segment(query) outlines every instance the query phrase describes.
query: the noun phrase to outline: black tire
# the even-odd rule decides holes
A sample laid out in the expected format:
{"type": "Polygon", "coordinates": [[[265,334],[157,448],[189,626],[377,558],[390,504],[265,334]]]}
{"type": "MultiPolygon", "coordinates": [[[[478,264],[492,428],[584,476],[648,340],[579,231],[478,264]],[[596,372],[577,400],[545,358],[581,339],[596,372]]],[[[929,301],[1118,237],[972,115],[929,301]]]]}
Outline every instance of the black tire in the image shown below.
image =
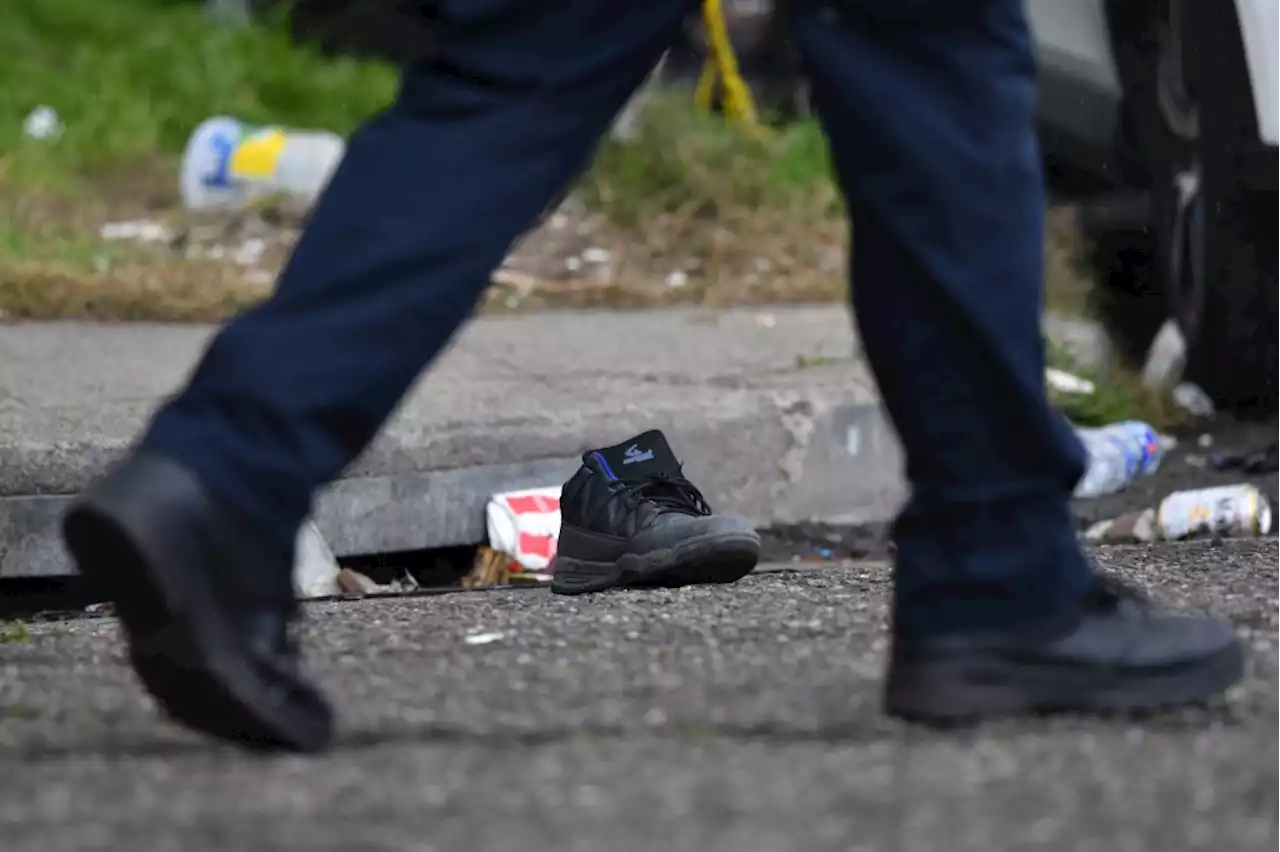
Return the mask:
{"type": "Polygon", "coordinates": [[[1159,261],[1161,237],[1152,223],[1156,218],[1158,176],[1170,169],[1172,137],[1165,128],[1156,103],[1156,59],[1159,47],[1150,21],[1154,16],[1147,5],[1124,0],[1110,0],[1107,11],[1113,54],[1122,89],[1121,136],[1118,140],[1120,174],[1116,176],[1121,187],[1144,192],[1148,196],[1144,211],[1113,218],[1109,202],[1112,194],[1125,191],[1114,186],[1101,190],[1101,198],[1091,198],[1081,225],[1090,249],[1088,260],[1098,280],[1091,293],[1091,307],[1115,343],[1118,356],[1130,367],[1141,367],[1155,337],[1169,314],[1159,261]]]}
{"type": "MultiPolygon", "coordinates": [[[[1200,157],[1203,218],[1203,292],[1198,315],[1180,323],[1189,342],[1187,378],[1203,387],[1220,407],[1246,417],[1269,417],[1277,411],[1278,298],[1277,261],[1277,160],[1275,151],[1264,150],[1259,140],[1246,63],[1234,3],[1185,3],[1187,31],[1198,33],[1185,58],[1190,90],[1200,109],[1200,157]]],[[[1186,313],[1182,306],[1175,306],[1175,316],[1186,313]]]]}
{"type": "Polygon", "coordinates": [[[1167,314],[1164,295],[1159,290],[1159,275],[1153,259],[1157,256],[1156,239],[1150,229],[1143,227],[1097,230],[1086,227],[1090,247],[1088,262],[1098,280],[1089,295],[1091,311],[1105,327],[1115,346],[1115,354],[1132,369],[1141,366],[1167,314]]]}
{"type": "Polygon", "coordinates": [[[1188,344],[1185,378],[1201,386],[1221,410],[1245,416],[1268,416],[1277,410],[1277,318],[1275,153],[1269,154],[1270,178],[1256,176],[1260,148],[1246,68],[1233,4],[1170,0],[1153,12],[1150,5],[1114,0],[1108,8],[1116,61],[1124,91],[1124,125],[1133,171],[1129,182],[1149,189],[1150,211],[1147,227],[1100,235],[1094,261],[1104,274],[1098,310],[1129,360],[1138,362],[1166,317],[1174,317],[1188,344]],[[1178,188],[1179,175],[1198,176],[1198,190],[1187,199],[1178,188]],[[1174,19],[1183,32],[1195,32],[1195,39],[1168,38],[1174,19]],[[1184,102],[1171,107],[1171,86],[1179,83],[1184,102]]]}

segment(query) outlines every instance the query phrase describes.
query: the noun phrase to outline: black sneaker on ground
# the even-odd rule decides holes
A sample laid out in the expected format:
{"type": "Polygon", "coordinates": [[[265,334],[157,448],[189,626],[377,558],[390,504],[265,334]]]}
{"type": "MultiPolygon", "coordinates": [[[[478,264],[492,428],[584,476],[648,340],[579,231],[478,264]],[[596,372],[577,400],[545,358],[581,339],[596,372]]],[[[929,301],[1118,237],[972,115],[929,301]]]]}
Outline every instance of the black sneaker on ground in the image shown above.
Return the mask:
{"type": "Polygon", "coordinates": [[[130,659],[142,683],[172,717],[194,729],[250,748],[314,751],[326,745],[331,737],[332,711],[322,695],[302,673],[291,625],[297,614],[289,555],[263,546],[253,530],[208,497],[198,480],[184,467],[159,455],[135,454],[74,502],[64,521],[65,542],[83,577],[114,603],[129,644],[130,659]]]}
{"type": "Polygon", "coordinates": [[[760,541],[753,527],[743,519],[713,514],[700,491],[685,478],[661,431],[654,430],[635,437],[616,446],[590,451],[583,456],[583,465],[563,488],[561,500],[562,524],[552,576],[552,591],[561,594],[582,594],[617,587],[676,587],[698,583],[731,583],[751,572],[759,557],[760,541]]]}
{"type": "Polygon", "coordinates": [[[986,717],[1049,712],[1131,713],[1206,701],[1234,685],[1243,675],[1244,655],[1231,624],[1220,620],[1160,611],[1137,592],[1110,578],[1100,578],[1068,623],[1034,633],[977,634],[911,639],[895,637],[886,686],[886,712],[910,720],[941,725],[970,723],[986,717]]]}

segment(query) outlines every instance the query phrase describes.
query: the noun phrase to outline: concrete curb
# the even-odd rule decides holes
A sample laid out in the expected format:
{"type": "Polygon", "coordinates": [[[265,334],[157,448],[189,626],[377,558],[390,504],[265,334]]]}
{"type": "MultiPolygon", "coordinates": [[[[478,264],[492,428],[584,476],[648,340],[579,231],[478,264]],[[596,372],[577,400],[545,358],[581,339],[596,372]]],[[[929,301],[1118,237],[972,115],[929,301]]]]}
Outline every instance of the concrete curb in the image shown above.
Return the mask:
{"type": "MultiPolygon", "coordinates": [[[[665,427],[679,455],[687,460],[686,471],[716,509],[741,515],[760,525],[819,519],[854,523],[887,520],[903,497],[896,440],[879,406],[807,398],[791,407],[726,421],[708,418],[697,431],[665,427]],[[735,444],[728,436],[750,434],[752,440],[735,444]]],[[[578,466],[576,455],[524,462],[340,479],[318,498],[313,518],[317,527],[334,556],[393,552],[480,542],[485,539],[485,505],[492,492],[562,483],[578,466]]],[[[58,523],[73,495],[0,496],[0,578],[72,574],[58,535],[58,523]]]]}
{"type": "MultiPolygon", "coordinates": [[[[496,491],[557,484],[573,473],[581,453],[651,428],[664,430],[688,473],[717,510],[740,514],[760,525],[816,519],[859,522],[887,520],[903,497],[899,448],[860,359],[853,357],[847,314],[838,308],[771,310],[764,324],[757,312],[729,312],[711,317],[687,310],[618,315],[560,314],[475,322],[364,457],[317,499],[313,520],[334,556],[392,552],[484,541],[486,501],[496,491]],[[520,341],[542,340],[537,371],[526,368],[520,341]],[[618,339],[646,339],[645,349],[618,354],[618,339]]],[[[118,459],[155,404],[177,385],[204,345],[207,330],[137,327],[129,338],[116,327],[0,328],[0,385],[19,401],[18,407],[0,400],[0,577],[64,575],[72,571],[58,539],[58,521],[71,497],[118,459]]]]}

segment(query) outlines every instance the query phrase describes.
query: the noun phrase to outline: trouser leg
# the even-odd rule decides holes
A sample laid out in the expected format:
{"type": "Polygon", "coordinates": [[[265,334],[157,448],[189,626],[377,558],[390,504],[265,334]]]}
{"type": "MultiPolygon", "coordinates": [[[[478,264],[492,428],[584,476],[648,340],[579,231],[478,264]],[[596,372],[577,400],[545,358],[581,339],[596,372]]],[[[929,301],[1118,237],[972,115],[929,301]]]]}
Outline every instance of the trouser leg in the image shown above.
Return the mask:
{"type": "Polygon", "coordinates": [[[903,445],[912,495],[893,528],[897,546],[895,616],[897,630],[918,633],[1003,627],[1071,606],[1092,576],[1076,540],[1068,499],[1085,461],[1080,443],[1046,398],[1041,320],[1045,197],[1033,121],[1036,86],[1032,46],[1020,0],[846,0],[840,3],[797,0],[790,4],[793,36],[802,54],[853,221],[852,295],[861,341],[903,445]]]}
{"type": "Polygon", "coordinates": [[[158,413],[143,444],[190,467],[216,496],[237,509],[279,543],[291,540],[317,488],[339,473],[366,447],[408,388],[470,313],[511,244],[583,167],[611,120],[672,41],[690,0],[653,0],[647,3],[571,0],[551,4],[504,0],[438,0],[430,5],[439,36],[431,58],[408,70],[395,104],[358,131],[270,299],[230,322],[211,344],[186,388],[158,413]]]}

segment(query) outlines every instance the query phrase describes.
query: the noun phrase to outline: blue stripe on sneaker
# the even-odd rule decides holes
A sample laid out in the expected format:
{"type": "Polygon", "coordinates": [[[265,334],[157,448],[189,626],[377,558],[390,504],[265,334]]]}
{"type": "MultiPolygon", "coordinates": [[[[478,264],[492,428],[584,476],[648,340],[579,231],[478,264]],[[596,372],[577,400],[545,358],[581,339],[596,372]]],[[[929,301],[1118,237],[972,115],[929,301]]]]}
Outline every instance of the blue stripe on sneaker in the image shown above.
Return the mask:
{"type": "Polygon", "coordinates": [[[612,470],[604,456],[598,451],[593,453],[610,479],[617,481],[619,479],[612,470]]]}

